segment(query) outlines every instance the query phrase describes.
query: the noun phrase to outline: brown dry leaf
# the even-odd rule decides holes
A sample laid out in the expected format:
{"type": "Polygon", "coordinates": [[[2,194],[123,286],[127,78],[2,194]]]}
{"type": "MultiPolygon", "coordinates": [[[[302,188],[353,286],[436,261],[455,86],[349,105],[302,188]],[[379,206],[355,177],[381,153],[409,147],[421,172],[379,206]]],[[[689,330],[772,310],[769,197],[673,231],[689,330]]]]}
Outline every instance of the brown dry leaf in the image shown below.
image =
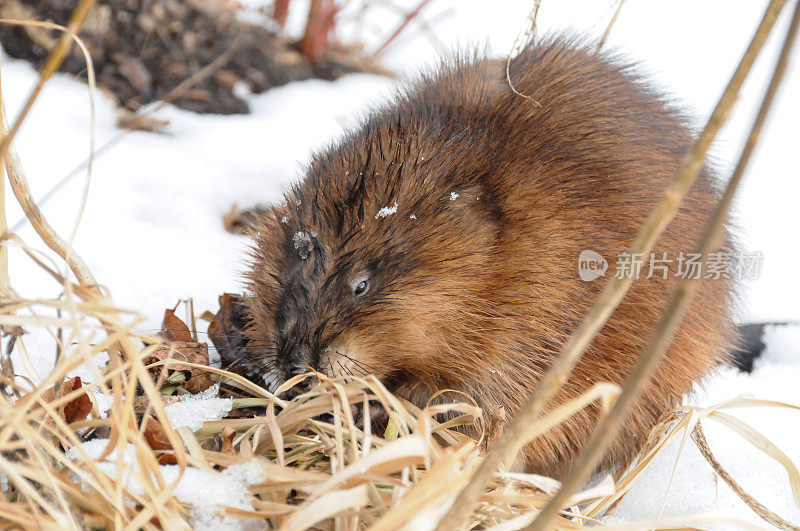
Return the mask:
{"type": "Polygon", "coordinates": [[[182,386],[185,389],[192,394],[196,394],[206,390],[213,385],[213,381],[211,377],[211,373],[205,372],[196,372],[187,383],[182,386]]]}
{"type": "Polygon", "coordinates": [[[209,365],[208,348],[206,344],[195,341],[188,327],[181,319],[177,317],[173,309],[166,309],[162,322],[162,334],[170,342],[159,346],[150,354],[144,358],[145,365],[168,360],[164,368],[160,366],[151,370],[155,378],[163,370],[167,370],[167,377],[172,377],[175,372],[183,372],[185,379],[171,382],[171,384],[179,386],[191,393],[196,394],[209,388],[213,383],[212,374],[200,368],[189,367],[181,362],[186,362],[205,366],[209,365]]]}
{"type": "Polygon", "coordinates": [[[221,445],[220,452],[225,454],[232,455],[236,454],[233,443],[237,433],[234,429],[229,426],[225,426],[221,433],[221,445]]]}
{"type": "MultiPolygon", "coordinates": [[[[65,420],[69,424],[84,419],[88,416],[92,409],[92,402],[88,395],[84,393],[64,404],[62,410],[62,414],[65,420]]],[[[59,396],[63,396],[76,390],[82,387],[81,377],[76,377],[66,380],[62,383],[59,396]]],[[[55,388],[52,387],[44,391],[42,396],[46,401],[51,402],[55,399],[55,388]]]]}
{"type": "MultiPolygon", "coordinates": [[[[180,362],[187,362],[205,366],[209,365],[208,346],[204,343],[177,341],[173,341],[167,344],[160,345],[143,360],[146,365],[166,360],[170,360],[166,364],[166,369],[170,376],[175,372],[184,372],[186,380],[178,385],[193,394],[206,390],[213,384],[212,374],[202,369],[188,366],[180,362]]],[[[159,366],[151,369],[156,377],[163,367],[159,366]]]]}
{"type": "MultiPolygon", "coordinates": [[[[71,423],[76,421],[85,419],[89,415],[92,410],[92,402],[88,395],[84,393],[78,396],[64,405],[63,410],[63,414],[67,423],[71,423]]],[[[63,392],[70,392],[82,388],[82,383],[80,377],[75,376],[71,381],[67,381],[62,388],[63,392]]]]}
{"type": "Polygon", "coordinates": [[[222,447],[222,440],[219,434],[217,434],[201,443],[201,448],[208,451],[213,452],[220,452],[222,447]]]}
{"type": "Polygon", "coordinates": [[[149,415],[148,415],[143,419],[142,423],[144,427],[144,436],[149,446],[155,450],[173,450],[172,446],[169,441],[165,430],[161,424],[156,419],[149,415]]]}
{"type": "Polygon", "coordinates": [[[480,450],[484,454],[489,449],[504,430],[508,419],[505,408],[501,406],[486,417],[486,428],[483,440],[481,441],[480,450]]]}
{"type": "Polygon", "coordinates": [[[177,457],[173,454],[163,454],[158,457],[157,462],[161,465],[173,465],[178,464],[177,457]]]}
{"type": "Polygon", "coordinates": [[[233,90],[236,85],[241,82],[241,79],[235,74],[229,70],[221,70],[214,74],[214,78],[222,84],[232,90],[233,90]]]}
{"type": "Polygon", "coordinates": [[[137,91],[147,93],[152,92],[152,76],[142,61],[138,58],[130,56],[126,54],[117,52],[112,54],[112,58],[118,65],[118,71],[137,91]]]}
{"type": "Polygon", "coordinates": [[[240,225],[239,221],[238,204],[234,203],[231,207],[228,212],[223,215],[223,225],[226,231],[232,233],[237,233],[237,229],[240,225]]]}
{"type": "Polygon", "coordinates": [[[162,329],[166,338],[171,341],[187,342],[191,343],[195,341],[187,325],[179,318],[175,314],[174,310],[170,309],[166,309],[164,315],[162,322],[162,329]]]}
{"type": "Polygon", "coordinates": [[[140,131],[144,131],[154,133],[162,133],[165,127],[170,124],[169,120],[164,120],[152,117],[145,114],[139,114],[122,107],[117,109],[117,126],[122,129],[140,131]]]}

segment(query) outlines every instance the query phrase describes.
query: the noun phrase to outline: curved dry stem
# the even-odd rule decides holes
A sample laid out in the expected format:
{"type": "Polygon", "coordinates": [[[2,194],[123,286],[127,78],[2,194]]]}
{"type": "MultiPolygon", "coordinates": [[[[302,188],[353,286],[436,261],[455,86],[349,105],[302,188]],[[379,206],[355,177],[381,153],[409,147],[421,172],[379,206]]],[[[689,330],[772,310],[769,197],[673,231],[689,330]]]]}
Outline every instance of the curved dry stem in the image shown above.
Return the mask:
{"type": "MultiPolygon", "coordinates": [[[[139,111],[131,121],[127,129],[119,132],[103,144],[93,152],[95,159],[116,145],[145,121],[147,117],[183,95],[198,83],[218,71],[228,62],[240,45],[244,36],[244,27],[243,25],[228,49],[210,63],[184,80],[161,99],[145,109],[139,111]]],[[[89,158],[71,171],[60,180],[38,200],[38,204],[44,205],[54,197],[58,192],[90,163],[89,158]]],[[[19,231],[24,225],[26,218],[21,218],[12,227],[12,231],[19,231]]]]}
{"type": "Polygon", "coordinates": [[[800,530],[800,528],[771,511],[745,491],[725,469],[712,453],[709,447],[703,431],[699,422],[693,430],[691,435],[699,450],[703,456],[713,469],[740,498],[746,504],[760,517],[769,524],[779,529],[796,530],[800,530]]]}
{"type": "MultiPolygon", "coordinates": [[[[96,140],[96,75],[91,55],[84,41],[78,35],[73,35],[73,39],[80,49],[85,61],[90,94],[90,106],[89,110],[90,118],[90,129],[89,152],[86,165],[86,179],[75,223],[69,239],[70,244],[73,243],[87,204],[89,187],[90,187],[96,140]]],[[[53,29],[64,33],[70,30],[66,27],[55,23],[32,20],[4,19],[0,17],[0,24],[7,24],[20,26],[53,29]]],[[[4,223],[2,231],[6,228],[4,223]]]]}
{"type": "Polygon", "coordinates": [[[534,5],[528,17],[529,24],[526,30],[520,32],[514,42],[512,48],[507,57],[505,68],[506,81],[508,86],[514,94],[529,100],[537,107],[541,107],[541,103],[530,96],[519,92],[514,86],[510,74],[510,65],[514,51],[519,51],[523,43],[523,38],[525,43],[529,42],[531,38],[535,35],[538,13],[542,0],[535,0],[534,5]]]}
{"type": "Polygon", "coordinates": [[[625,0],[617,0],[617,6],[615,11],[601,38],[598,43],[597,48],[598,53],[603,48],[608,38],[613,27],[616,22],[624,4],[625,4],[625,0]]]}
{"type": "Polygon", "coordinates": [[[4,132],[0,147],[0,157],[4,162],[8,175],[11,188],[28,219],[45,244],[65,260],[81,285],[100,295],[99,287],[91,272],[69,243],[62,239],[45,219],[40,209],[33,200],[27,180],[21,170],[20,165],[11,144],[21,125],[29,113],[44,85],[65,59],[72,41],[95,0],[82,0],[75,9],[68,25],[48,57],[40,73],[40,80],[31,92],[13,126],[6,133],[4,124],[4,132]]]}

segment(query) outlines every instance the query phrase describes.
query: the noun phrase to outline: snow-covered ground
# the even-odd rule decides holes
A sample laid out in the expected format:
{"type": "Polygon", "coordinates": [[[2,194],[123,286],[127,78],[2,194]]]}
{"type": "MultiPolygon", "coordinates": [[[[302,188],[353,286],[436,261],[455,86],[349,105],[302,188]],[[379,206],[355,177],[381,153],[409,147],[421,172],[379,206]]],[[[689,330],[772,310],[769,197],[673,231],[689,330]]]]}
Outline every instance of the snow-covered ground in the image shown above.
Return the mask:
{"type": "MultiPolygon", "coordinates": [[[[372,102],[383,101],[396,82],[371,75],[351,75],[334,82],[310,81],[296,83],[250,98],[253,113],[245,116],[201,116],[167,107],[156,115],[171,122],[165,135],[133,132],[96,160],[86,211],[74,245],[118,305],[141,311],[148,319],[141,327],[157,329],[164,308],[173,306],[179,298],[193,297],[197,311],[215,310],[219,293],[239,290],[245,241],[222,230],[221,217],[235,201],[243,207],[278,199],[284,186],[301,176],[302,162],[362,116],[372,102]]],[[[703,120],[710,113],[762,13],[765,2],[749,0],[677,0],[669,3],[627,2],[608,43],[641,62],[645,71],[703,120]]],[[[800,70],[796,56],[751,167],[736,211],[745,248],[764,253],[761,277],[747,287],[740,320],[800,320],[798,269],[800,250],[790,228],[798,223],[797,198],[800,191],[800,165],[796,153],[799,144],[800,92],[800,70]]],[[[15,142],[36,198],[43,196],[86,158],[89,131],[88,92],[84,84],[60,74],[49,83],[15,142]]],[[[435,60],[439,49],[487,45],[494,55],[506,56],[524,23],[532,3],[527,0],[436,0],[425,12],[441,45],[422,37],[404,41],[387,55],[386,64],[408,75],[435,60]]],[[[741,395],[800,404],[796,382],[800,380],[800,334],[795,327],[770,331],[767,352],[751,376],[727,370],[709,379],[704,390],[686,400],[707,407],[741,395]]],[[[785,518],[800,523],[800,508],[794,504],[785,471],[729,429],[704,423],[712,450],[747,490],[785,518]]],[[[757,524],[761,521],[717,478],[690,442],[679,462],[663,515],[730,513],[757,524]]],[[[733,116],[713,151],[723,169],[735,160],[788,20],[788,8],[744,92],[733,116]]],[[[538,18],[540,32],[569,28],[590,35],[599,36],[610,17],[612,1],[566,0],[544,2],[538,18]]],[[[615,523],[657,517],[677,453],[677,446],[657,458],[613,517],[615,523]]],[[[766,436],[800,464],[800,411],[757,408],[730,411],[766,436]]],[[[42,207],[51,224],[69,236],[85,182],[81,173],[42,207]]],[[[3,97],[12,120],[36,77],[30,65],[2,57],[3,97]]],[[[17,251],[11,252],[11,278],[16,289],[26,297],[53,296],[59,288],[17,251]]],[[[50,337],[33,334],[25,340],[38,371],[47,371],[54,349],[50,337]]],[[[100,94],[97,121],[98,146],[117,134],[112,103],[100,94]]],[[[387,11],[373,13],[373,23],[391,27],[399,19],[387,11]]],[[[13,201],[8,200],[9,226],[23,217],[13,201]]],[[[26,241],[42,248],[27,224],[19,232],[26,241]]],[[[367,24],[363,37],[372,44],[380,39],[367,24]]]]}

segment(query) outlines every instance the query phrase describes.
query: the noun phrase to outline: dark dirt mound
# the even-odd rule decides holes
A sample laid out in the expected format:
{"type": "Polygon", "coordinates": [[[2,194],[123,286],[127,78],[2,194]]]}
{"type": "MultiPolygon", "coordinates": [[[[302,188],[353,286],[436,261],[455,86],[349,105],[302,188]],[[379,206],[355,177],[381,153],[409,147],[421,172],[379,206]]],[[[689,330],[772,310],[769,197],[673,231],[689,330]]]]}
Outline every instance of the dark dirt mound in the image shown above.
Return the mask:
{"type": "MultiPolygon", "coordinates": [[[[199,81],[171,102],[176,106],[196,112],[230,114],[249,112],[247,103],[237,96],[236,86],[241,83],[256,93],[297,80],[316,78],[331,80],[352,71],[377,71],[368,62],[345,50],[334,51],[311,63],[298,50],[297,43],[289,40],[269,28],[236,20],[236,9],[224,0],[99,0],[92,9],[80,34],[91,51],[99,85],[114,95],[121,106],[134,111],[144,104],[164,98],[170,91],[234,47],[218,70],[199,81]]],[[[2,25],[0,29],[0,43],[10,56],[28,60],[40,67],[58,36],[51,30],[2,25]]],[[[78,0],[0,0],[0,17],[48,20],[65,26],[78,0]]],[[[72,52],[60,70],[85,77],[86,68],[83,57],[74,46],[72,52]]]]}

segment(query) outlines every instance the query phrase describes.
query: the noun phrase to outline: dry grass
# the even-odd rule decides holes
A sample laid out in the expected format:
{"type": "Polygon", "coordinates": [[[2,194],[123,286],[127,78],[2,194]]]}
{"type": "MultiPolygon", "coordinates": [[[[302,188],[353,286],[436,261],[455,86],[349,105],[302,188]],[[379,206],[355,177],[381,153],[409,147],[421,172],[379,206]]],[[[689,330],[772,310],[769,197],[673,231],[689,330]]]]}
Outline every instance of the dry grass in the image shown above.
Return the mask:
{"type": "MultiPolygon", "coordinates": [[[[220,514],[264,520],[274,529],[415,529],[435,527],[482,462],[482,450],[494,442],[498,426],[465,398],[461,403],[430,406],[421,410],[391,394],[375,378],[333,380],[321,375],[304,375],[319,380],[312,390],[288,402],[234,374],[211,368],[226,395],[234,398],[235,409],[247,409],[251,415],[205,423],[199,430],[173,429],[165,412],[167,397],[161,393],[161,382],[143,362],[163,340],[136,332],[143,316],[115,307],[108,295],[98,290],[88,272],[68,245],[59,253],[64,263],[51,264],[18,236],[3,234],[3,247],[16,247],[62,286],[64,296],[33,300],[18,295],[11,286],[6,265],[1,265],[0,322],[6,337],[0,369],[0,529],[189,528],[191,507],[174,496],[178,480],[168,481],[160,464],[170,454],[182,473],[189,469],[222,470],[241,463],[262,469],[262,482],[248,486],[252,512],[219,506],[220,514]],[[57,339],[59,355],[51,374],[38,376],[20,327],[33,334],[48,334],[57,339]],[[353,409],[371,404],[383,409],[391,419],[387,428],[376,434],[368,413],[363,423],[354,422],[353,409]],[[167,450],[154,450],[145,437],[141,419],[150,415],[163,426],[167,450]],[[69,392],[61,385],[78,366],[88,367],[94,378],[84,386],[69,392]],[[90,415],[69,422],[68,409],[85,395],[93,402],[90,415]],[[97,460],[85,452],[84,441],[105,440],[104,454],[97,460]],[[482,436],[476,441],[462,434],[458,427],[475,424],[482,436]],[[107,417],[95,399],[102,394],[110,399],[107,417]],[[60,272],[70,264],[77,282],[60,272]],[[14,372],[12,352],[23,370],[14,372]],[[131,460],[116,459],[129,451],[131,460]]],[[[696,441],[708,462],[728,481],[701,434],[700,421],[720,422],[780,463],[788,473],[796,502],[800,506],[800,474],[794,464],[762,435],[724,411],[733,407],[765,407],[800,408],[787,404],[739,398],[710,408],[681,407],[655,427],[637,463],[615,480],[607,476],[595,486],[571,495],[552,524],[562,530],[596,525],[599,518],[612,512],[650,462],[673,440],[696,441]]],[[[518,529],[528,526],[561,487],[557,481],[539,476],[495,470],[475,503],[467,507],[471,528],[518,529]]],[[[607,411],[621,392],[617,386],[605,383],[529,425],[524,437],[527,441],[591,403],[600,402],[607,411]]],[[[671,528],[713,524],[750,526],[733,518],[690,517],[629,524],[621,528],[671,528]]],[[[763,519],[777,525],[791,526],[742,490],[739,494],[763,519]]],[[[45,223],[40,234],[45,243],[54,241],[55,231],[45,223]]],[[[3,154],[11,147],[13,135],[3,134],[3,154]]],[[[15,160],[6,157],[5,164],[24,178],[15,160]]]]}
{"type": "MultiPolygon", "coordinates": [[[[53,372],[34,387],[4,377],[0,409],[0,470],[9,481],[0,498],[0,518],[10,526],[29,528],[185,528],[191,507],[177,500],[158,463],[163,453],[173,454],[180,468],[220,469],[247,462],[262,469],[264,481],[249,487],[253,512],[219,507],[220,512],[235,516],[267,519],[275,529],[305,529],[316,525],[323,529],[413,529],[438,521],[470,476],[480,459],[480,441],[473,440],[455,430],[460,425],[479,423],[480,411],[468,402],[433,406],[420,410],[391,394],[374,377],[344,381],[321,378],[318,386],[288,403],[234,374],[214,370],[237,408],[260,408],[254,416],[207,422],[193,434],[188,428],[172,429],[164,410],[166,397],[159,392],[142,361],[156,346],[157,338],[138,335],[131,327],[140,317],[103,302],[85,303],[70,295],[65,300],[26,300],[5,296],[0,321],[6,329],[19,324],[30,331],[61,330],[66,346],[53,372]],[[85,392],[95,401],[95,391],[113,397],[108,417],[101,418],[96,403],[88,419],[67,424],[62,408],[85,392]],[[122,455],[131,444],[136,453],[133,462],[110,458],[116,468],[111,477],[98,468],[98,462],[83,451],[82,442],[96,437],[107,438],[106,454],[122,455]],[[48,401],[45,390],[61,382],[80,364],[87,364],[98,376],[90,385],[48,401]],[[392,418],[385,433],[374,433],[368,414],[361,429],[353,420],[353,405],[378,402],[392,418]],[[164,426],[174,451],[154,451],[142,436],[141,418],[149,412],[164,426]],[[208,441],[222,433],[231,434],[233,447],[207,451],[208,441]],[[29,308],[42,315],[55,307],[61,310],[61,318],[24,316],[29,308]],[[456,411],[453,421],[441,422],[437,414],[456,411]],[[109,363],[96,365],[97,354],[108,353],[109,363]]],[[[759,446],[786,468],[796,495],[800,496],[800,472],[760,435],[723,411],[733,407],[795,407],[786,404],[740,399],[706,409],[683,407],[656,427],[638,463],[615,483],[609,476],[598,485],[574,495],[555,523],[559,529],[577,529],[612,510],[644,469],[670,441],[693,432],[702,419],[721,421],[759,446]]],[[[473,509],[470,521],[474,528],[518,529],[530,523],[559,486],[554,480],[529,474],[497,472],[473,509]]],[[[612,402],[619,389],[609,385],[596,387],[591,395],[566,406],[531,429],[531,436],[595,399],[612,402]]]]}

